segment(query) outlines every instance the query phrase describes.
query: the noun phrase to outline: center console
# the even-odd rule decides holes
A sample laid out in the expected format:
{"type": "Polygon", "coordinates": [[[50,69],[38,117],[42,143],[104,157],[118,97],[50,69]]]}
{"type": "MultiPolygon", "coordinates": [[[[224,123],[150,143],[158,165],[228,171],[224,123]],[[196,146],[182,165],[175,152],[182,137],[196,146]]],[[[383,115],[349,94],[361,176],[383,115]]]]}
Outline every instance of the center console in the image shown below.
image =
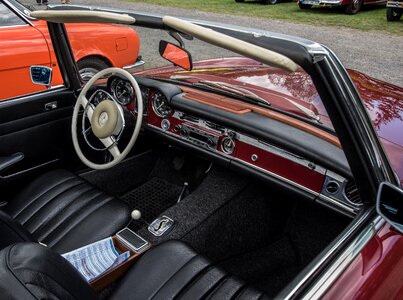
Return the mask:
{"type": "Polygon", "coordinates": [[[91,280],[90,285],[98,292],[104,289],[124,275],[129,269],[151,246],[151,244],[134,232],[128,228],[124,228],[124,229],[120,231],[114,236],[112,238],[115,248],[119,253],[130,252],[130,257],[122,263],[111,269],[102,274],[92,281],[91,280]]]}

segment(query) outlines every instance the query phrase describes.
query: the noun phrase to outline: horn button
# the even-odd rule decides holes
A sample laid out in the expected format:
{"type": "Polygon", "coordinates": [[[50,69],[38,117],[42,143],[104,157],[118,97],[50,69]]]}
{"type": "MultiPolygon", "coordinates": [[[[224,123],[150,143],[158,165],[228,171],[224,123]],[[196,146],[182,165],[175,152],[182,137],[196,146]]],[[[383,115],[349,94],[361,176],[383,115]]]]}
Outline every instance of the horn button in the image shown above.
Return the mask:
{"type": "Polygon", "coordinates": [[[118,122],[118,109],[116,105],[113,101],[109,100],[104,100],[98,105],[96,107],[92,116],[91,122],[92,130],[95,136],[101,139],[106,138],[110,136],[115,132],[118,122]]]}

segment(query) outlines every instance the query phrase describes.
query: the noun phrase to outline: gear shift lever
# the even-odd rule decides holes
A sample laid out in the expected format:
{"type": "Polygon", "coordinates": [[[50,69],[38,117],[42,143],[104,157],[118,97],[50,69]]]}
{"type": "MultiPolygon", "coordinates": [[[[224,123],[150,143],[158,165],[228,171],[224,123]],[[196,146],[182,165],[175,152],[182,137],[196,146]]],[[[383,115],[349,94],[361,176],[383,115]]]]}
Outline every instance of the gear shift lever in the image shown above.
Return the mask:
{"type": "Polygon", "coordinates": [[[131,217],[133,221],[138,221],[142,222],[148,226],[151,225],[148,222],[143,219],[142,220],[142,215],[140,210],[134,209],[131,213],[131,217]]]}
{"type": "Polygon", "coordinates": [[[134,220],[140,220],[142,215],[140,211],[136,209],[132,211],[131,214],[131,218],[134,220]]]}

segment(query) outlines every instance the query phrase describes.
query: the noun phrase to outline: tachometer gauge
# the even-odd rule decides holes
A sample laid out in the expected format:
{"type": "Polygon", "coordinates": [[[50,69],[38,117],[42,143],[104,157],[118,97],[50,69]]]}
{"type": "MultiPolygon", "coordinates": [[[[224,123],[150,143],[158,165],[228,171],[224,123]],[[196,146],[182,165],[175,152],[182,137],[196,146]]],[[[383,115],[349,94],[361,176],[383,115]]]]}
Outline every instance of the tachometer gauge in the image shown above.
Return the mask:
{"type": "Polygon", "coordinates": [[[169,115],[169,114],[171,111],[171,109],[166,98],[162,93],[158,92],[156,92],[152,97],[152,107],[155,113],[159,116],[164,118],[169,115]]]}
{"type": "Polygon", "coordinates": [[[111,87],[113,95],[114,95],[118,103],[122,105],[128,105],[134,98],[134,94],[135,96],[134,90],[130,83],[130,82],[120,79],[115,79],[112,83],[111,87]]]}

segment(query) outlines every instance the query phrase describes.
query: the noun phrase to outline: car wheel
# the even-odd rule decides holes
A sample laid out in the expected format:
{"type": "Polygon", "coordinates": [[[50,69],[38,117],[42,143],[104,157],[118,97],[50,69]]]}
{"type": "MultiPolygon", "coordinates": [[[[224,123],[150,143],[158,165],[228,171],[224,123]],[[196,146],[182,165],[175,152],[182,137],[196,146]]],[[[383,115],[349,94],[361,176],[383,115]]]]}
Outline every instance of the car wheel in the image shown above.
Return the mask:
{"type": "Polygon", "coordinates": [[[82,80],[85,82],[89,81],[94,75],[100,71],[109,67],[110,67],[107,63],[102,60],[97,58],[91,57],[92,58],[87,58],[80,60],[77,64],[79,69],[79,73],[82,80]]]}
{"type": "Polygon", "coordinates": [[[262,0],[262,4],[266,4],[265,5],[269,4],[273,5],[279,2],[279,0],[262,0]]]}
{"type": "Polygon", "coordinates": [[[304,4],[300,2],[299,1],[298,5],[300,9],[311,9],[312,7],[312,5],[308,4],[304,4]]]}
{"type": "Polygon", "coordinates": [[[388,22],[389,21],[397,21],[401,18],[402,14],[403,13],[401,9],[399,9],[388,7],[386,13],[388,22]]]}
{"type": "Polygon", "coordinates": [[[348,4],[345,8],[345,13],[349,15],[352,15],[358,13],[360,10],[362,6],[363,1],[361,0],[351,0],[350,4],[348,4]]]}

